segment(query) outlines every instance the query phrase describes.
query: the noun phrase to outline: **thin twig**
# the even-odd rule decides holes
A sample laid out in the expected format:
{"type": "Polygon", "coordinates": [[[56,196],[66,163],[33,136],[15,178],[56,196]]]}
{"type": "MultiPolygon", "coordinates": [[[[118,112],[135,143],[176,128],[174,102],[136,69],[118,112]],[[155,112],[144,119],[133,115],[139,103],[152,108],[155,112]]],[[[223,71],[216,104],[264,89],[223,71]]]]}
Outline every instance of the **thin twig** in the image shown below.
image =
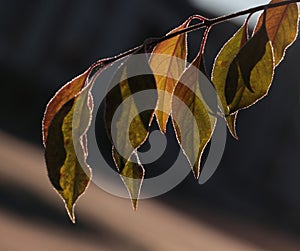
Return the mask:
{"type": "Polygon", "coordinates": [[[245,10],[211,19],[203,19],[201,23],[195,24],[181,30],[171,33],[159,38],[155,38],[147,40],[141,45],[129,50],[122,53],[114,57],[103,60],[99,61],[94,64],[96,67],[104,62],[109,63],[109,64],[114,62],[125,57],[135,53],[140,50],[144,46],[154,46],[161,42],[172,38],[184,33],[187,33],[199,30],[203,28],[210,27],[241,16],[250,14],[251,15],[256,12],[287,5],[300,2],[300,0],[288,0],[270,4],[266,4],[251,8],[245,10]]]}
{"type": "Polygon", "coordinates": [[[294,3],[300,2],[300,0],[286,0],[288,1],[276,2],[278,3],[268,4],[262,5],[245,10],[230,14],[211,19],[204,20],[202,23],[193,25],[181,30],[162,37],[160,42],[171,38],[181,34],[190,32],[198,30],[209,26],[213,26],[221,23],[244,15],[251,14],[256,13],[254,12],[262,11],[266,9],[269,9],[278,7],[294,3]]]}

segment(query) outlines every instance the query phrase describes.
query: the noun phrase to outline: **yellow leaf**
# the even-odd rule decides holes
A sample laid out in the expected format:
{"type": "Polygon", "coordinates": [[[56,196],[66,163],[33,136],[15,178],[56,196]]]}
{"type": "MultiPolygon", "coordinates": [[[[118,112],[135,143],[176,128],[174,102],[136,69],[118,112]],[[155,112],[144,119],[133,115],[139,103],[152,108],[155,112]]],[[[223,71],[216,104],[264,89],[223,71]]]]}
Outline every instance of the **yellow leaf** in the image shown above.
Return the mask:
{"type": "MultiPolygon", "coordinates": [[[[164,41],[158,44],[154,49],[151,56],[149,63],[151,68],[155,73],[155,77],[157,89],[163,92],[159,92],[157,106],[155,113],[160,128],[163,133],[166,133],[166,127],[168,119],[170,114],[171,106],[171,95],[173,92],[179,78],[183,72],[186,66],[187,48],[186,33],[184,33],[164,41]]],[[[190,18],[181,25],[167,34],[171,34],[187,27],[190,21],[190,18]]]]}

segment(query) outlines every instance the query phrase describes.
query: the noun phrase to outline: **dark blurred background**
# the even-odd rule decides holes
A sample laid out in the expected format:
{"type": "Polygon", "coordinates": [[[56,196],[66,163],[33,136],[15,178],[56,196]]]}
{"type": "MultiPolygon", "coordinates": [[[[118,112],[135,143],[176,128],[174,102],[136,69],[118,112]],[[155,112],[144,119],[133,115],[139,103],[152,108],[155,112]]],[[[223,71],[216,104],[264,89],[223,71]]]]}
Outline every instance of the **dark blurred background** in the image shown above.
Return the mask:
{"type": "MultiPolygon", "coordinates": [[[[216,15],[203,9],[197,9],[191,5],[189,1],[153,0],[133,0],[41,1],[0,0],[0,74],[1,78],[0,121],[0,129],[5,132],[28,142],[41,148],[41,123],[43,112],[48,101],[63,84],[82,72],[98,59],[115,55],[138,45],[148,37],[161,36],[180,24],[193,13],[211,17],[216,15]]],[[[300,44],[298,40],[287,52],[286,58],[276,70],[272,87],[268,96],[254,106],[240,113],[237,123],[237,130],[240,138],[237,142],[229,136],[222,161],[213,177],[204,185],[199,185],[190,175],[178,186],[170,192],[155,199],[179,211],[183,215],[187,214],[197,220],[203,220],[213,225],[218,225],[218,221],[211,217],[204,218],[201,210],[226,217],[229,222],[237,220],[257,224],[263,228],[272,229],[298,238],[300,233],[300,173],[299,162],[300,138],[299,67],[300,44]]],[[[209,71],[217,53],[224,43],[238,28],[237,24],[227,22],[213,28],[206,49],[206,60],[209,71]]],[[[28,203],[14,204],[14,193],[4,192],[0,196],[0,210],[8,209],[12,211],[25,212],[29,210],[28,203]]],[[[196,34],[191,36],[190,48],[193,56],[199,45],[196,34]]],[[[223,224],[221,229],[229,231],[231,224],[223,224]]],[[[32,217],[39,217],[39,209],[32,217]]],[[[236,234],[246,238],[241,231],[236,234]]],[[[44,209],[50,212],[55,209],[51,208],[44,209]]],[[[3,185],[3,190],[11,188],[3,185]]],[[[60,219],[62,225],[67,223],[60,219]]]]}

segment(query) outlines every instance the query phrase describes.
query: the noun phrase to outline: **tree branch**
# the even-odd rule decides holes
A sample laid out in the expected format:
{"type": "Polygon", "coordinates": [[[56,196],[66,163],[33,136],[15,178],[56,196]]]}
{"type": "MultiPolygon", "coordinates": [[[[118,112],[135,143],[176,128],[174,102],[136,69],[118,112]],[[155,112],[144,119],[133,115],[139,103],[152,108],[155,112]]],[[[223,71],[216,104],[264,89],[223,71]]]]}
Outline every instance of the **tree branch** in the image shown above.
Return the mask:
{"type": "Polygon", "coordinates": [[[201,23],[192,25],[188,27],[173,33],[164,36],[159,38],[154,38],[146,40],[143,44],[113,57],[106,60],[102,60],[94,64],[96,67],[101,64],[105,61],[111,63],[130,55],[134,53],[143,48],[143,46],[149,46],[153,47],[159,43],[166,40],[170,39],[184,33],[187,33],[199,30],[203,28],[210,27],[241,16],[249,14],[252,14],[256,12],[287,5],[300,2],[300,0],[288,0],[270,4],[266,4],[251,8],[227,15],[222,16],[215,18],[202,20],[201,23]]]}
{"type": "Polygon", "coordinates": [[[256,13],[254,12],[262,11],[266,9],[269,9],[278,7],[294,3],[300,2],[300,0],[286,0],[288,1],[283,1],[272,4],[268,4],[262,5],[245,10],[234,13],[211,19],[204,20],[202,23],[193,25],[181,30],[165,36],[160,38],[160,42],[174,37],[183,33],[186,33],[198,30],[209,26],[213,26],[221,23],[244,15],[251,14],[256,13]]]}

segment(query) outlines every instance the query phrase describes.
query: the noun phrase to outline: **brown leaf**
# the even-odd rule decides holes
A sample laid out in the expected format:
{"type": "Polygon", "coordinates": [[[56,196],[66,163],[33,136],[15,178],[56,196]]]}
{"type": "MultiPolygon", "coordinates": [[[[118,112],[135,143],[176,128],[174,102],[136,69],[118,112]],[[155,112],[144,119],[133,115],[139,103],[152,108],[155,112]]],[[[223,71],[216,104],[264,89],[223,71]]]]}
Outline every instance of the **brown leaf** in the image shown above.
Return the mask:
{"type": "MultiPolygon", "coordinates": [[[[268,35],[273,47],[274,51],[275,65],[277,66],[281,61],[284,57],[285,52],[288,47],[294,42],[297,36],[298,32],[298,24],[299,14],[298,7],[297,3],[294,3],[266,10],[266,27],[268,35]]],[[[254,31],[254,33],[258,32],[262,25],[263,21],[263,13],[259,19],[254,31]]],[[[281,2],[283,0],[271,0],[270,4],[281,2]]]]}
{"type": "Polygon", "coordinates": [[[56,93],[54,96],[49,102],[47,106],[45,111],[43,120],[42,125],[43,141],[44,145],[45,145],[48,135],[48,129],[54,117],[57,113],[62,107],[65,104],[77,95],[82,89],[86,83],[87,76],[88,76],[91,70],[91,68],[89,68],[89,69],[66,84],[58,91],[56,93]]]}
{"type": "Polygon", "coordinates": [[[47,106],[44,116],[43,123],[43,141],[45,148],[45,157],[49,178],[52,184],[63,200],[68,213],[72,221],[75,222],[74,207],[77,200],[85,191],[91,179],[91,172],[90,168],[86,162],[88,152],[87,151],[86,133],[90,123],[93,106],[92,97],[90,91],[94,82],[89,79],[91,73],[97,66],[97,71],[101,72],[107,64],[104,63],[110,61],[107,59],[93,64],[89,69],[79,76],[75,78],[60,89],[50,101],[47,106]]]}

